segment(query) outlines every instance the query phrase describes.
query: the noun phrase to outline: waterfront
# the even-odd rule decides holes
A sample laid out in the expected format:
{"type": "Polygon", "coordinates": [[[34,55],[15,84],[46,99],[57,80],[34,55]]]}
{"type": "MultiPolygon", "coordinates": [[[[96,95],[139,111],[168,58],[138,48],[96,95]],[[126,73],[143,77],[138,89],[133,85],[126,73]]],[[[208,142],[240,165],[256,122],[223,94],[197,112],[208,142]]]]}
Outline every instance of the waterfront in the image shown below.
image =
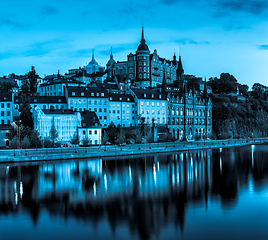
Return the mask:
{"type": "Polygon", "coordinates": [[[1,227],[0,238],[5,239],[54,239],[58,238],[67,239],[240,239],[268,239],[267,205],[268,193],[268,163],[266,158],[268,150],[268,145],[253,145],[233,148],[208,149],[185,152],[129,157],[83,160],[76,160],[56,162],[6,163],[0,165],[0,217],[1,227]]]}

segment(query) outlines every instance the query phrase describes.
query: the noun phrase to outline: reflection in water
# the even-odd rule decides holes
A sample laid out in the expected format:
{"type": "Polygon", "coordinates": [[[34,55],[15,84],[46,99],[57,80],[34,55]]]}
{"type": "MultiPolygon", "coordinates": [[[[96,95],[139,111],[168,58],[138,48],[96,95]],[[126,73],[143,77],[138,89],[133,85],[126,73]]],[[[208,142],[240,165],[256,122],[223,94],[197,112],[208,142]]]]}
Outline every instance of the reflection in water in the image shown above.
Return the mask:
{"type": "MultiPolygon", "coordinates": [[[[188,213],[197,208],[211,209],[214,203],[220,203],[222,209],[233,209],[238,204],[239,192],[248,186],[249,192],[260,191],[267,188],[268,164],[265,158],[267,151],[267,146],[248,146],[250,147],[207,150],[170,154],[161,154],[143,157],[121,158],[115,160],[101,159],[85,161],[51,162],[28,164],[0,165],[0,214],[18,214],[31,216],[34,226],[38,226],[38,222],[44,211],[51,216],[66,219],[74,219],[78,221],[91,222],[95,229],[105,227],[104,221],[108,223],[113,234],[120,234],[118,229],[123,225],[129,229],[128,234],[139,239],[149,239],[155,237],[166,239],[161,232],[172,226],[181,231],[181,237],[186,239],[189,233],[185,228],[188,213]]],[[[94,230],[89,234],[94,235],[94,230]]],[[[50,220],[49,224],[54,224],[50,220]]]]}

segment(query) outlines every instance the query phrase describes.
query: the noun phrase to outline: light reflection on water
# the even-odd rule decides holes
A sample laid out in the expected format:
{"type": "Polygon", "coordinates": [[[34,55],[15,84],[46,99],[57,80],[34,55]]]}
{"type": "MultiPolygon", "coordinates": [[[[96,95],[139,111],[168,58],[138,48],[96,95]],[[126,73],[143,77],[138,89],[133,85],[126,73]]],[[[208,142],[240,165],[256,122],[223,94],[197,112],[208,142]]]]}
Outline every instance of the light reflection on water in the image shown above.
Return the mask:
{"type": "Polygon", "coordinates": [[[206,150],[172,154],[160,154],[143,157],[123,158],[114,159],[78,160],[73,161],[11,164],[0,164],[0,221],[1,225],[0,238],[5,239],[21,239],[22,235],[28,239],[47,239],[48,230],[50,239],[62,238],[69,239],[79,238],[84,239],[158,239],[239,239],[268,239],[268,221],[266,217],[268,213],[267,203],[268,197],[268,163],[266,159],[268,146],[259,145],[246,147],[206,150]],[[11,226],[18,226],[13,231],[11,226]]]}

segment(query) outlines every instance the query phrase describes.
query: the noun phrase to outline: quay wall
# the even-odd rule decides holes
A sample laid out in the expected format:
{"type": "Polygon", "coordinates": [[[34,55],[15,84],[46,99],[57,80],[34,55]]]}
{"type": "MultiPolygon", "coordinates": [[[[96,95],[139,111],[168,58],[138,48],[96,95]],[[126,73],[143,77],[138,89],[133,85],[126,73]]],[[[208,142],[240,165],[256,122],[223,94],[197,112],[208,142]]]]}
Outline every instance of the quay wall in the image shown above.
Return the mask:
{"type": "Polygon", "coordinates": [[[212,140],[188,142],[177,142],[179,143],[170,142],[138,144],[129,145],[125,146],[117,146],[113,145],[93,147],[62,148],[48,149],[29,149],[25,150],[21,149],[11,150],[0,150],[0,163],[17,162],[28,162],[44,161],[65,160],[72,159],[95,158],[115,157],[119,156],[152,154],[161,153],[176,152],[214,148],[234,147],[239,146],[262,144],[268,143],[268,138],[257,138],[259,139],[227,140],[212,140]]]}

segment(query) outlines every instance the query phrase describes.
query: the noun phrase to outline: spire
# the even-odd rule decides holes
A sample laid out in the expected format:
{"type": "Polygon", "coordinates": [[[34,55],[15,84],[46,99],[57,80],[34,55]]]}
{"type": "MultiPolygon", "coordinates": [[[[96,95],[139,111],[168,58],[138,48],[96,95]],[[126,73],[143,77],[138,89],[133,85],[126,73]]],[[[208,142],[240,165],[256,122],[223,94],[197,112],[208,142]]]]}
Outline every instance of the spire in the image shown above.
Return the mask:
{"type": "Polygon", "coordinates": [[[205,78],[204,91],[205,102],[207,102],[208,98],[207,89],[207,85],[206,76],[205,78]]]}
{"type": "Polygon", "coordinates": [[[92,61],[95,60],[94,57],[94,48],[92,51],[92,61]]]}
{"type": "Polygon", "coordinates": [[[163,80],[161,88],[161,92],[164,94],[166,94],[167,83],[166,80],[165,74],[165,70],[164,68],[163,75],[163,80]]]}
{"type": "Polygon", "coordinates": [[[141,35],[140,45],[139,45],[137,50],[139,51],[140,50],[144,50],[149,51],[149,49],[145,42],[144,33],[144,29],[142,24],[142,37],[141,35]]]}
{"type": "Polygon", "coordinates": [[[111,50],[110,59],[113,59],[112,48],[111,46],[111,50]]]}
{"type": "Polygon", "coordinates": [[[178,65],[177,64],[176,56],[175,51],[174,49],[174,52],[173,61],[172,61],[174,66],[178,65]]]}
{"type": "Polygon", "coordinates": [[[143,24],[142,26],[142,35],[141,40],[144,40],[145,41],[144,37],[144,33],[143,24]]]}

